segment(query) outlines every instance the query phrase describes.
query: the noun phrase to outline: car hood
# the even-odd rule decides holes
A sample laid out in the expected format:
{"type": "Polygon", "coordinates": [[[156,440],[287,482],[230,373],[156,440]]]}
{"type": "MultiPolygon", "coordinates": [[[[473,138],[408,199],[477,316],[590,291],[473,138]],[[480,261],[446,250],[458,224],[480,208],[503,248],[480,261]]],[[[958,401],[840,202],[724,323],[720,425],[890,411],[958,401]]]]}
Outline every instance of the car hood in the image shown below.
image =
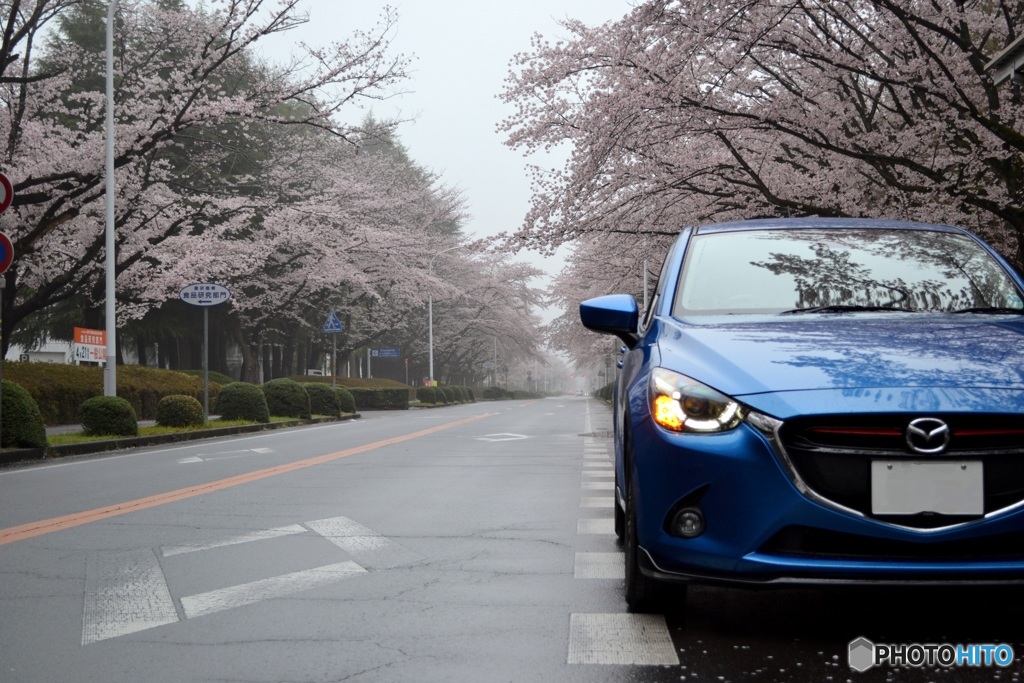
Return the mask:
{"type": "MultiPolygon", "coordinates": [[[[847,410],[851,398],[894,394],[892,389],[911,394],[953,396],[967,392],[975,403],[979,395],[986,394],[984,409],[990,409],[1011,394],[1016,404],[1024,399],[1024,319],[1014,316],[996,316],[881,313],[848,315],[816,315],[812,318],[774,318],[755,321],[691,324],[676,320],[658,321],[665,326],[659,333],[660,365],[690,376],[751,405],[775,413],[807,410],[814,405],[842,395],[847,410]],[[804,398],[778,396],[785,392],[804,392],[804,398]],[[790,409],[777,408],[780,401],[790,405],[790,409]],[[1005,395],[1000,399],[992,398],[992,391],[1005,395]],[[792,402],[808,404],[796,408],[792,402]]],[[[963,409],[964,396],[940,402],[942,409],[963,409]]],[[[931,398],[932,410],[941,409],[931,398]]]]}

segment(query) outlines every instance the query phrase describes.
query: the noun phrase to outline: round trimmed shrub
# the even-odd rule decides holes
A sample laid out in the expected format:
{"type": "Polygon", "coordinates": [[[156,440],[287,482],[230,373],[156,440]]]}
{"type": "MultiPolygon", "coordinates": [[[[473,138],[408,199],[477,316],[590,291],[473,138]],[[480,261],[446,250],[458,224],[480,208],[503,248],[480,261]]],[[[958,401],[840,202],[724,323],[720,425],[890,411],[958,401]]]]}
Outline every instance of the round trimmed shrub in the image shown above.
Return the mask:
{"type": "Polygon", "coordinates": [[[168,395],[159,400],[156,409],[156,422],[157,426],[182,427],[202,426],[206,420],[202,403],[193,396],[183,395],[168,395]]]}
{"type": "Polygon", "coordinates": [[[335,387],[334,391],[338,399],[341,413],[346,414],[352,414],[356,413],[356,409],[355,398],[349,390],[343,387],[335,387]]]}
{"type": "Polygon", "coordinates": [[[8,380],[2,380],[2,391],[2,441],[0,447],[9,448],[43,448],[47,445],[44,421],[37,403],[26,389],[8,380]]]}
{"type": "Polygon", "coordinates": [[[270,423],[270,414],[266,398],[259,386],[245,382],[232,382],[222,387],[217,397],[214,411],[223,420],[243,420],[264,423],[270,423]]]}
{"type": "Polygon", "coordinates": [[[464,387],[466,392],[467,400],[472,403],[475,403],[476,401],[475,393],[471,387],[464,387]]]}
{"type": "Polygon", "coordinates": [[[439,387],[439,389],[443,394],[445,398],[445,402],[448,404],[452,404],[456,402],[455,392],[453,390],[449,385],[444,387],[439,387]]]}
{"type": "Polygon", "coordinates": [[[434,387],[422,386],[424,387],[418,387],[416,393],[417,400],[423,403],[432,404],[436,404],[438,401],[437,393],[434,387]]]}
{"type": "Polygon", "coordinates": [[[125,399],[118,396],[99,396],[84,400],[79,409],[79,418],[86,435],[105,435],[129,437],[138,435],[138,420],[134,409],[131,403],[125,399]]]}
{"type": "Polygon", "coordinates": [[[301,384],[309,396],[311,413],[318,415],[326,415],[337,417],[340,413],[340,403],[337,394],[328,384],[312,382],[301,384]]]}
{"type": "Polygon", "coordinates": [[[461,386],[457,386],[452,388],[455,391],[457,400],[461,403],[468,403],[469,401],[466,387],[461,386]]]}
{"type": "Polygon", "coordinates": [[[305,388],[299,382],[286,378],[279,378],[267,382],[262,385],[262,389],[267,401],[268,408],[271,415],[307,419],[311,417],[310,397],[305,388]]]}

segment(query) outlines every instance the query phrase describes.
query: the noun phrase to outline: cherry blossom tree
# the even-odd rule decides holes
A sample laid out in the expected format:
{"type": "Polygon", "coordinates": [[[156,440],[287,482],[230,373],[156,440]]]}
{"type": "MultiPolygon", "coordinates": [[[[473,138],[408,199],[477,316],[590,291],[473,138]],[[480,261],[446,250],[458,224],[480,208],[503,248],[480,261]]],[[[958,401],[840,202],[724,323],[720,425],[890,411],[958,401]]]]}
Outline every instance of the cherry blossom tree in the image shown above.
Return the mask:
{"type": "MultiPolygon", "coordinates": [[[[387,10],[376,28],[325,48],[306,47],[287,65],[272,67],[255,62],[251,49],[262,38],[286,30],[305,20],[297,0],[270,5],[262,0],[233,0],[197,10],[179,4],[125,0],[120,7],[116,97],[118,214],[118,288],[132,299],[121,315],[138,316],[155,303],[151,293],[163,283],[149,279],[154,268],[168,276],[176,270],[168,254],[176,253],[176,263],[194,263],[199,273],[215,255],[222,268],[251,271],[278,242],[248,238],[273,215],[280,193],[266,192],[270,161],[237,171],[241,150],[253,151],[268,133],[303,129],[355,144],[360,131],[336,115],[362,101],[388,97],[405,76],[406,58],[389,54],[387,40],[396,18],[387,10]]],[[[98,91],[73,87],[102,73],[103,58],[86,45],[65,41],[40,51],[40,37],[50,22],[79,3],[36,0],[9,4],[0,51],[3,105],[0,109],[0,131],[7,142],[3,169],[15,184],[15,202],[1,224],[13,239],[18,262],[8,273],[3,302],[4,351],[12,329],[30,315],[85,291],[96,301],[103,250],[103,97],[98,91]]]]}
{"type": "Polygon", "coordinates": [[[516,56],[503,97],[517,109],[503,124],[509,145],[527,152],[568,144],[571,153],[564,169],[533,169],[533,206],[511,244],[546,249],[568,241],[606,236],[577,251],[566,277],[599,277],[603,270],[587,266],[592,249],[630,243],[634,235],[672,235],[688,224],[765,215],[881,216],[960,224],[979,231],[1019,265],[1024,264],[1024,209],[1020,200],[1024,155],[1021,97],[1016,87],[995,87],[984,65],[1016,36],[1024,21],[1024,3],[977,0],[942,3],[918,0],[652,0],[640,3],[623,19],[593,28],[571,20],[562,25],[571,38],[553,43],[537,35],[530,52],[516,56]]]}

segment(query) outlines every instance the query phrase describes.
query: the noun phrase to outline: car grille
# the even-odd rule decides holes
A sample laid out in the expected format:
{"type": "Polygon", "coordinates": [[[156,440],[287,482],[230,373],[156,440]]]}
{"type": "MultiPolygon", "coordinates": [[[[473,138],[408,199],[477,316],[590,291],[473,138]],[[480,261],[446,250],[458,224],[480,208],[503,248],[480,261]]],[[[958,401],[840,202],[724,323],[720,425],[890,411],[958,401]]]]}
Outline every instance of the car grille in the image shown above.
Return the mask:
{"type": "Polygon", "coordinates": [[[758,550],[771,555],[840,560],[869,561],[954,562],[966,559],[981,561],[1015,561],[1024,560],[1024,532],[1019,532],[953,541],[925,542],[915,542],[865,537],[825,530],[796,526],[783,528],[758,550]]]}
{"type": "Polygon", "coordinates": [[[935,460],[968,459],[983,462],[984,510],[986,514],[1024,501],[1024,421],[1020,415],[942,415],[941,419],[950,427],[951,438],[948,447],[941,455],[924,455],[911,451],[905,435],[908,424],[917,416],[885,415],[797,418],[786,422],[779,430],[779,438],[792,470],[815,493],[833,503],[859,512],[870,517],[902,526],[926,529],[947,526],[972,519],[936,514],[885,516],[871,514],[871,462],[876,459],[935,460]]]}

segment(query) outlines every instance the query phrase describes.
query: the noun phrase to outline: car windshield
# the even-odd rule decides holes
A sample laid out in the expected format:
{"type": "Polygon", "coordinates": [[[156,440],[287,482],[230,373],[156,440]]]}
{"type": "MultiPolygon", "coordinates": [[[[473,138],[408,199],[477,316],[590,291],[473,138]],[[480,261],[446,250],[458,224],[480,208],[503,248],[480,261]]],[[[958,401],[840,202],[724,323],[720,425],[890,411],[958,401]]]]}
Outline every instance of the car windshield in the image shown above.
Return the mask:
{"type": "Polygon", "coordinates": [[[997,261],[975,241],[964,235],[949,232],[889,229],[823,229],[809,228],[719,232],[693,236],[688,247],[673,307],[674,316],[866,311],[1013,312],[1024,310],[1024,303],[1015,284],[997,261]]]}

